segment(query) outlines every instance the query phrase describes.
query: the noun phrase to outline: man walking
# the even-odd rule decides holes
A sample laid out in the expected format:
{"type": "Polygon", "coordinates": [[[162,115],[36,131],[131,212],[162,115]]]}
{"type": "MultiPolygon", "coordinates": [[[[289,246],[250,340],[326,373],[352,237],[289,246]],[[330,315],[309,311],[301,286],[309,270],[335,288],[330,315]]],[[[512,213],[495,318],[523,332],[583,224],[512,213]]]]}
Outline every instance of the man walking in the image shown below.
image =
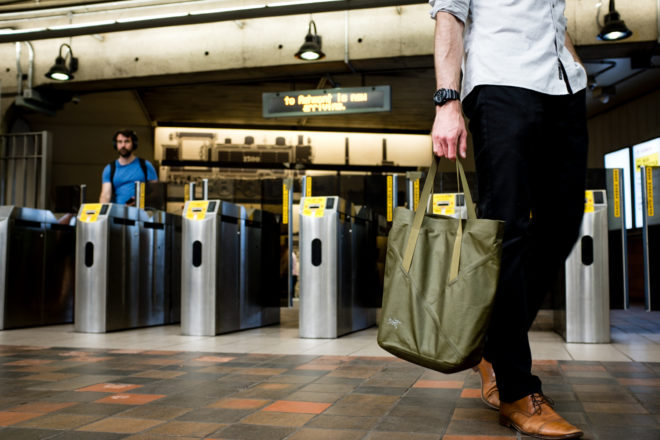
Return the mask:
{"type": "Polygon", "coordinates": [[[532,362],[528,331],[541,305],[547,287],[554,279],[577,238],[584,208],[587,141],[585,98],[586,76],[566,31],[565,0],[430,0],[432,16],[435,20],[435,61],[437,89],[434,96],[436,115],[432,131],[434,155],[455,160],[458,154],[465,159],[467,132],[462,112],[469,118],[479,185],[479,207],[481,217],[505,221],[501,273],[482,363],[478,367],[482,382],[482,398],[490,407],[499,409],[501,424],[512,427],[525,435],[546,439],[566,439],[582,437],[582,432],[555,412],[542,391],[541,381],[531,373],[532,362]]]}

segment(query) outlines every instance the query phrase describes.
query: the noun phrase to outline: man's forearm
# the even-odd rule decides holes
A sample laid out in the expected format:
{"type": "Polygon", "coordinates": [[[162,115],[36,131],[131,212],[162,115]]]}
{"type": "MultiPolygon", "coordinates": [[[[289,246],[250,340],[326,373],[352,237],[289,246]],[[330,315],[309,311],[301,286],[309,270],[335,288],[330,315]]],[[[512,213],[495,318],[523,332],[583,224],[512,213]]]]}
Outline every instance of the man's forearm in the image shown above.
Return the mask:
{"type": "Polygon", "coordinates": [[[463,54],[463,34],[464,24],[453,15],[445,12],[438,12],[435,18],[434,60],[436,76],[436,84],[437,88],[444,88],[458,90],[460,89],[460,77],[461,65],[463,54]]]}
{"type": "Polygon", "coordinates": [[[571,54],[576,62],[582,64],[582,63],[569,35],[567,31],[566,30],[565,39],[565,46],[571,54]]]}

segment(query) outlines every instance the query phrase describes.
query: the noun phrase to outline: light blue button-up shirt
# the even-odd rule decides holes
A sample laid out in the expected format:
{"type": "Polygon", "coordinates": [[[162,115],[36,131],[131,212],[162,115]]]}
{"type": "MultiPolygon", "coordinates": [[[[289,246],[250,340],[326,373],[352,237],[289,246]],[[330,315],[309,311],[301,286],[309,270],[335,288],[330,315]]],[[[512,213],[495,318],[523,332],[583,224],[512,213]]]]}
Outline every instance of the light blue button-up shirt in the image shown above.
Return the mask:
{"type": "Polygon", "coordinates": [[[573,57],[565,46],[566,19],[564,15],[565,0],[428,0],[432,7],[431,15],[434,19],[439,11],[450,13],[465,24],[462,97],[466,97],[476,85],[499,85],[521,87],[552,95],[569,94],[569,90],[576,92],[586,87],[587,79],[585,70],[573,57]]]}

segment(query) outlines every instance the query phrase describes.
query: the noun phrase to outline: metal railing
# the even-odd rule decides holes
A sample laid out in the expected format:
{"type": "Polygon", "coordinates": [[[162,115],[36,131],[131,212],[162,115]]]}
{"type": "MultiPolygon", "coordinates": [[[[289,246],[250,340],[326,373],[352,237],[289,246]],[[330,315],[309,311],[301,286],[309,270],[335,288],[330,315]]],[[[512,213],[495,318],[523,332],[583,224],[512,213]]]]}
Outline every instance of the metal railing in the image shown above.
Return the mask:
{"type": "Polygon", "coordinates": [[[0,205],[12,205],[42,209],[48,209],[50,182],[52,139],[51,135],[46,131],[41,132],[9,134],[0,135],[0,205]]]}

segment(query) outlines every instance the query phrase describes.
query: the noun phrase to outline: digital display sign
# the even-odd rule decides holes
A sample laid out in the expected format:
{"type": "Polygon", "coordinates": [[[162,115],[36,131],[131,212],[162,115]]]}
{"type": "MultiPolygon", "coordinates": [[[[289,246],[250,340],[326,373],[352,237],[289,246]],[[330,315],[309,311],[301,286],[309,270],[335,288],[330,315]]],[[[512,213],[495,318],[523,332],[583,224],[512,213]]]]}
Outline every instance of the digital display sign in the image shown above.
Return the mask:
{"type": "Polygon", "coordinates": [[[367,87],[321,89],[268,93],[262,93],[263,113],[263,118],[332,115],[358,113],[383,112],[391,111],[391,97],[390,86],[373,86],[367,87]]]}

